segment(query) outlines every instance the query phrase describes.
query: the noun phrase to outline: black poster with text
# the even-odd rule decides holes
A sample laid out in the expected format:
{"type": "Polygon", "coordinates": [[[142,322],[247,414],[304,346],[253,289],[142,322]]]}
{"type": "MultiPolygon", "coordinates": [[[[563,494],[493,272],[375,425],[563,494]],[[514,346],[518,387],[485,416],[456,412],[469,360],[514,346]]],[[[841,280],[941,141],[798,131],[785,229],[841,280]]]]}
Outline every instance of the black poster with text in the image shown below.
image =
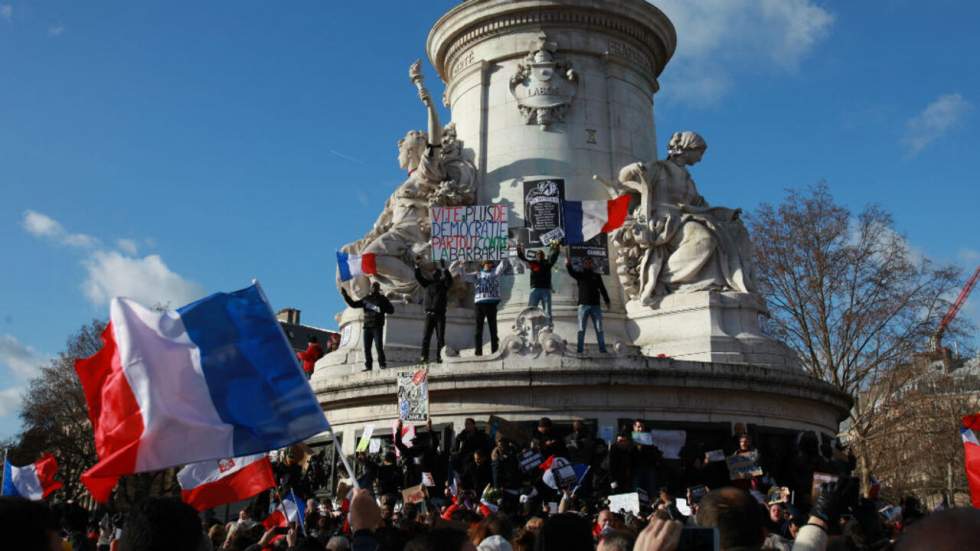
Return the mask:
{"type": "Polygon", "coordinates": [[[524,217],[527,230],[527,241],[523,243],[529,248],[538,248],[546,246],[549,241],[562,241],[564,234],[563,227],[564,223],[562,209],[564,198],[564,179],[549,179],[524,180],[524,217]]]}

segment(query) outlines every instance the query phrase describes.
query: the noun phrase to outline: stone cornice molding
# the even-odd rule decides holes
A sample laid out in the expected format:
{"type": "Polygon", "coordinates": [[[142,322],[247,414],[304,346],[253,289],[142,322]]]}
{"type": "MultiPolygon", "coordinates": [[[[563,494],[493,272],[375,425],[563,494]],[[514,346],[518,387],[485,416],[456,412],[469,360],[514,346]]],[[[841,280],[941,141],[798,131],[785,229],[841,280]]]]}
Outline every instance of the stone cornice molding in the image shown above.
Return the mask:
{"type": "Polygon", "coordinates": [[[432,27],[426,43],[429,59],[444,82],[450,83],[459,72],[470,64],[461,62],[460,56],[475,44],[502,34],[510,34],[524,30],[548,30],[554,28],[575,28],[603,32],[624,40],[620,54],[648,69],[653,80],[662,72],[676,47],[676,32],[671,22],[660,10],[644,0],[618,0],[614,2],[599,2],[593,0],[468,0],[448,12],[432,27]]]}

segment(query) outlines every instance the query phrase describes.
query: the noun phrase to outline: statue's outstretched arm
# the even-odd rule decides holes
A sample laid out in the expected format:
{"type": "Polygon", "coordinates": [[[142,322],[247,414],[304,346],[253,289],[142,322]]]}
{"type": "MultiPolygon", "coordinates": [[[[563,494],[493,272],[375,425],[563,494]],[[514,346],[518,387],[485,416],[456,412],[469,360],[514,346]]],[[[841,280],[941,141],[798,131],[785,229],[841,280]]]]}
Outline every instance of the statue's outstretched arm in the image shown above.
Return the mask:
{"type": "Polygon", "coordinates": [[[417,60],[409,69],[409,77],[418,90],[419,96],[422,102],[426,106],[428,113],[428,144],[436,146],[441,145],[442,137],[442,129],[436,109],[431,97],[423,82],[423,77],[421,71],[421,61],[417,60]]]}

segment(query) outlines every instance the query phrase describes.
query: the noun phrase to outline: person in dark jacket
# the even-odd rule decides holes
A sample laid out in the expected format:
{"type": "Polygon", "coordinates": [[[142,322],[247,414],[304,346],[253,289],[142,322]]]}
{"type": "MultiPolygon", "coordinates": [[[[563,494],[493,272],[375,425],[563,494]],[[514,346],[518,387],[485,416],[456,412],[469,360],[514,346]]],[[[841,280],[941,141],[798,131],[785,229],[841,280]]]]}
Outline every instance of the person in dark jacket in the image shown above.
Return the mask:
{"type": "Polygon", "coordinates": [[[530,284],[531,290],[528,302],[528,307],[534,307],[540,304],[548,318],[552,319],[552,296],[551,270],[558,258],[559,252],[557,243],[553,243],[550,248],[550,255],[546,258],[544,251],[537,251],[533,259],[528,259],[522,245],[518,244],[517,249],[517,254],[520,259],[527,263],[530,270],[530,284]]]}
{"type": "Polygon", "coordinates": [[[600,353],[606,353],[603,329],[603,317],[600,305],[600,294],[608,309],[610,304],[610,300],[602,279],[601,275],[593,270],[593,264],[591,258],[586,258],[582,263],[582,270],[577,270],[572,267],[570,260],[566,256],[566,266],[568,273],[578,282],[578,319],[577,352],[581,354],[584,348],[584,340],[587,319],[591,318],[596,335],[600,353]]]}
{"type": "Polygon", "coordinates": [[[454,282],[450,272],[446,269],[445,261],[440,261],[440,267],[435,270],[431,279],[424,277],[418,262],[415,267],[415,277],[424,290],[423,308],[426,316],[420,361],[427,364],[429,357],[429,349],[433,330],[436,334],[436,344],[435,363],[441,363],[441,352],[445,342],[446,313],[448,292],[454,282]]]}
{"type": "Polygon", "coordinates": [[[315,363],[324,355],[321,347],[315,335],[310,335],[308,338],[308,345],[305,351],[297,353],[297,357],[302,363],[303,369],[307,379],[310,379],[314,371],[315,363]]]}
{"type": "Polygon", "coordinates": [[[485,431],[477,428],[475,420],[471,418],[466,418],[464,424],[464,429],[456,437],[451,457],[453,468],[457,471],[461,473],[466,464],[472,462],[473,454],[475,451],[480,449],[489,452],[491,448],[489,438],[485,431]]]}
{"type": "Polygon", "coordinates": [[[342,297],[351,308],[364,308],[363,333],[363,341],[365,361],[364,371],[371,371],[373,362],[371,348],[373,343],[377,351],[379,364],[382,369],[386,367],[383,343],[383,332],[386,315],[394,313],[394,308],[389,300],[381,292],[379,282],[373,282],[371,293],[360,300],[352,300],[345,289],[341,289],[342,297]]]}
{"type": "Polygon", "coordinates": [[[492,485],[493,479],[493,474],[491,464],[489,460],[487,452],[481,449],[474,452],[473,461],[469,463],[464,467],[461,478],[461,485],[464,490],[473,490],[479,495],[488,485],[492,485]]]}

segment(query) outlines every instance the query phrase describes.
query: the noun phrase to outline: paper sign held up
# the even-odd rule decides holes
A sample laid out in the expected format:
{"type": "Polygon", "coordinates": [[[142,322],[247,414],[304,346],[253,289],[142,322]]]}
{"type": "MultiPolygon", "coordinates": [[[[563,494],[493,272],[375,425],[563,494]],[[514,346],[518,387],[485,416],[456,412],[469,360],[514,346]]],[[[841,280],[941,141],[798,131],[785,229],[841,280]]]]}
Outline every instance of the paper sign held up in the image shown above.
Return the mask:
{"type": "Polygon", "coordinates": [[[427,369],[423,368],[412,372],[403,372],[398,374],[398,398],[399,418],[403,421],[427,421],[429,412],[429,400],[427,380],[427,369]]]}
{"type": "Polygon", "coordinates": [[[424,501],[426,497],[425,487],[421,484],[408,488],[407,488],[402,491],[404,503],[419,503],[424,501]]]}
{"type": "Polygon", "coordinates": [[[636,515],[640,515],[640,499],[638,493],[634,492],[633,493],[609,495],[609,508],[611,512],[618,513],[628,512],[636,515]]]}
{"type": "Polygon", "coordinates": [[[763,474],[762,468],[757,465],[758,454],[754,453],[736,454],[726,458],[729,474],[731,480],[750,479],[763,474]]]}

